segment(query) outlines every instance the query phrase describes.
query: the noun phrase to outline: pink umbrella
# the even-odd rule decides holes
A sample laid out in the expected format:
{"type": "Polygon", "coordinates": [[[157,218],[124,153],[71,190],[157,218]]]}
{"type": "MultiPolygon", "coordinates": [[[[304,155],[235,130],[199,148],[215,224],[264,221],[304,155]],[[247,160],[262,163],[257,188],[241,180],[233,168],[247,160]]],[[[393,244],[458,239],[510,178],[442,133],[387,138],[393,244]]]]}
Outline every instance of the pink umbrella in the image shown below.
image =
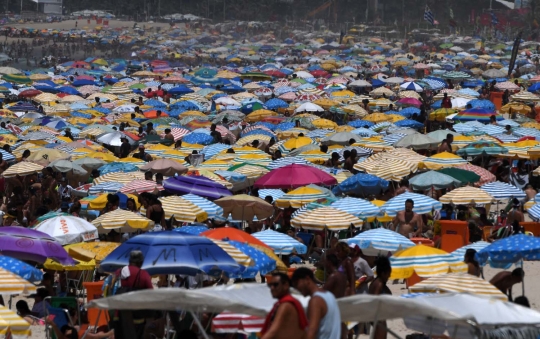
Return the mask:
{"type": "Polygon", "coordinates": [[[148,192],[155,193],[162,190],[164,188],[153,181],[145,180],[134,180],[121,188],[119,192],[126,194],[139,194],[144,192],[148,192]]]}
{"type": "Polygon", "coordinates": [[[260,178],[255,182],[254,186],[260,188],[295,188],[305,186],[310,184],[327,185],[332,185],[337,184],[337,180],[329,174],[311,166],[295,164],[291,164],[271,171],[260,178]]]}
{"type": "Polygon", "coordinates": [[[212,321],[213,327],[216,333],[235,333],[239,331],[242,331],[250,333],[256,333],[261,331],[265,321],[265,319],[254,316],[243,314],[236,314],[232,313],[224,312],[215,317],[212,321]]]}
{"type": "Polygon", "coordinates": [[[401,98],[397,103],[404,106],[414,106],[419,107],[423,104],[418,99],[412,98],[401,98]]]}

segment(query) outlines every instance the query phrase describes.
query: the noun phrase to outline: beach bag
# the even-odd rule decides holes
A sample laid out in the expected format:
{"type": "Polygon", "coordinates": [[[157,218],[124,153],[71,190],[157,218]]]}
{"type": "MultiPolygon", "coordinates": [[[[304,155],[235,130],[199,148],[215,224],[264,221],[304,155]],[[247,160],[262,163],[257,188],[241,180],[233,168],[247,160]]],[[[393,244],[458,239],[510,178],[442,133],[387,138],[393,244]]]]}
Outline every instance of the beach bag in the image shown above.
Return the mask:
{"type": "MultiPolygon", "coordinates": [[[[139,270],[134,281],[133,285],[129,287],[127,286],[120,286],[120,287],[116,289],[115,295],[127,293],[129,292],[141,290],[140,285],[140,275],[141,269],[139,269],[139,270]]],[[[132,310],[132,315],[133,319],[141,319],[154,318],[155,312],[156,311],[150,310],[134,310],[133,312],[132,310]]]]}

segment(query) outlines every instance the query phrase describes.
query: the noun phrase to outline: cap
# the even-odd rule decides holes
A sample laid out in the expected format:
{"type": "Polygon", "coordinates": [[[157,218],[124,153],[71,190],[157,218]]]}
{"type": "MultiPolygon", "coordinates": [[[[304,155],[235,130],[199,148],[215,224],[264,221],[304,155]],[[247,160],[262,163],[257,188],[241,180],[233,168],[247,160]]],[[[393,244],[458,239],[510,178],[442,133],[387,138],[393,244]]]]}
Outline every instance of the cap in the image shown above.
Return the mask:
{"type": "Polygon", "coordinates": [[[34,298],[39,296],[39,297],[43,299],[49,296],[49,292],[44,288],[39,288],[35,291],[37,292],[34,294],[29,295],[28,298],[34,298]]]}

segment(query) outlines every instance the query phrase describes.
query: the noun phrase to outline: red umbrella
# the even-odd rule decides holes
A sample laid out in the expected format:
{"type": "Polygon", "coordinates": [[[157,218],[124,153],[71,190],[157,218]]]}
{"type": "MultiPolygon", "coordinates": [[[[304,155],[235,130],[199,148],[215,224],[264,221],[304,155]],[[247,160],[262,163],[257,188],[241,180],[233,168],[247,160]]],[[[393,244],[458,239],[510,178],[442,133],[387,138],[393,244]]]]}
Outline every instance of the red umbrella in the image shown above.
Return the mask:
{"type": "Polygon", "coordinates": [[[222,227],[209,230],[201,233],[200,235],[209,238],[219,240],[223,240],[227,239],[227,241],[231,240],[249,244],[251,245],[255,245],[267,248],[271,248],[269,246],[260,240],[249,234],[241,230],[231,227],[222,227]]]}
{"type": "Polygon", "coordinates": [[[42,93],[41,91],[34,89],[31,89],[20,92],[19,95],[21,97],[33,97],[38,95],[42,93]]]}
{"type": "Polygon", "coordinates": [[[415,98],[403,98],[398,101],[398,104],[403,105],[420,107],[422,104],[422,102],[415,98]]]}
{"type": "Polygon", "coordinates": [[[286,74],[278,70],[269,70],[264,72],[265,74],[278,78],[285,78],[286,76],[286,74]]]}
{"type": "Polygon", "coordinates": [[[256,333],[261,331],[264,325],[265,319],[254,316],[243,314],[226,313],[224,312],[215,317],[212,321],[213,328],[216,333],[235,333],[239,331],[244,331],[250,333],[256,333]]]}
{"type": "Polygon", "coordinates": [[[305,186],[310,184],[327,185],[327,186],[337,184],[337,180],[329,174],[316,168],[306,165],[292,164],[271,171],[260,178],[255,182],[254,186],[258,188],[295,188],[305,186]]]}
{"type": "Polygon", "coordinates": [[[86,62],[82,61],[76,61],[70,66],[73,68],[90,68],[90,64],[86,62]]]}
{"type": "Polygon", "coordinates": [[[81,75],[76,77],[76,80],[84,80],[95,81],[95,78],[91,76],[87,75],[81,75]]]}
{"type": "Polygon", "coordinates": [[[309,72],[316,78],[322,77],[325,78],[331,76],[329,75],[331,74],[324,70],[317,70],[309,72]]]}
{"type": "Polygon", "coordinates": [[[162,111],[160,116],[158,117],[157,112],[157,110],[150,110],[143,113],[143,114],[146,118],[153,119],[157,118],[162,117],[168,117],[168,114],[162,111]]]}

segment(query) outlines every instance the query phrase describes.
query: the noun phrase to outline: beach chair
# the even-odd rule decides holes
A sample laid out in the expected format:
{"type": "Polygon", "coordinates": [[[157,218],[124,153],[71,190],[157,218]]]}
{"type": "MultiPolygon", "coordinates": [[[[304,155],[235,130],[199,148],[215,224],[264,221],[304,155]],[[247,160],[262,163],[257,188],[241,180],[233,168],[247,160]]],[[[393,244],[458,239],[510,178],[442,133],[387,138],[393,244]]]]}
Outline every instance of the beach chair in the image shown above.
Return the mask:
{"type": "Polygon", "coordinates": [[[441,230],[441,235],[450,234],[459,235],[463,237],[463,241],[465,245],[469,244],[469,232],[468,225],[466,221],[451,220],[440,220],[441,230]]]}
{"type": "Polygon", "coordinates": [[[484,241],[488,241],[489,238],[494,227],[495,226],[485,226],[482,228],[483,234],[483,239],[484,241]]]}
{"type": "Polygon", "coordinates": [[[449,253],[450,253],[464,246],[465,246],[463,239],[461,235],[453,234],[443,234],[441,238],[441,249],[449,253]]]}
{"type": "Polygon", "coordinates": [[[520,226],[522,226],[526,232],[530,232],[536,237],[540,237],[540,223],[538,222],[520,222],[520,226]]]}
{"type": "MultiPolygon", "coordinates": [[[[49,305],[46,310],[47,317],[54,316],[53,322],[54,322],[57,328],[61,329],[64,325],[69,325],[73,327],[74,325],[71,320],[68,310],[64,308],[56,307],[49,305]]],[[[56,336],[51,326],[46,326],[46,339],[56,339],[56,336]]],[[[44,300],[51,300],[51,297],[48,297],[44,300]]]]}
{"type": "MultiPolygon", "coordinates": [[[[89,331],[95,331],[99,327],[108,325],[109,321],[109,313],[105,311],[93,308],[89,308],[87,312],[88,320],[88,324],[86,324],[84,334],[80,335],[80,338],[84,338],[89,331]]],[[[85,301],[89,302],[95,299],[102,298],[103,293],[102,290],[103,285],[103,281],[99,281],[97,282],[83,282],[83,286],[86,291],[87,300],[85,301]]],[[[80,334],[82,332],[82,325],[81,328],[80,334]]]]}

